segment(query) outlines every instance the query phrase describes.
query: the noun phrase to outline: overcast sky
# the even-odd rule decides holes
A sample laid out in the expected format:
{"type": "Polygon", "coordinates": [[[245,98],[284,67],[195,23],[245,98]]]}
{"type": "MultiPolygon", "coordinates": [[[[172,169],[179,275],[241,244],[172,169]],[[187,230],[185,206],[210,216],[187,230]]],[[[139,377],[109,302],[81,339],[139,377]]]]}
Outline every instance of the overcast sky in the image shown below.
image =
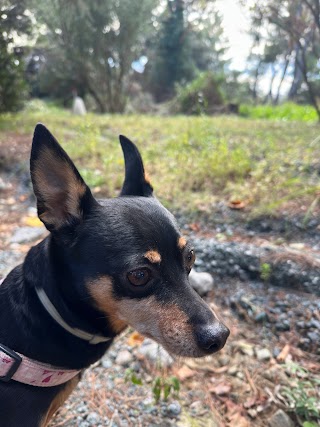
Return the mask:
{"type": "Polygon", "coordinates": [[[245,33],[249,28],[249,19],[245,14],[243,8],[240,7],[237,0],[217,0],[217,7],[223,17],[223,26],[227,37],[229,41],[230,48],[228,54],[231,59],[231,67],[238,70],[243,70],[245,66],[245,61],[249,52],[251,42],[250,37],[245,33]]]}

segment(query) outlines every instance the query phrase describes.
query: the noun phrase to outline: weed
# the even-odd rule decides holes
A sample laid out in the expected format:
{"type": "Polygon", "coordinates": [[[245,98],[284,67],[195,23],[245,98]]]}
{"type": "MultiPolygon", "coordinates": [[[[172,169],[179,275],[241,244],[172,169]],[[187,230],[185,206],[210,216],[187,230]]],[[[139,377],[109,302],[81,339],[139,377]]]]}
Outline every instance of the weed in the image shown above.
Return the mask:
{"type": "Polygon", "coordinates": [[[292,382],[291,387],[282,387],[282,394],[288,401],[298,417],[302,418],[304,423],[303,426],[311,427],[312,420],[319,420],[320,416],[320,379],[313,375],[306,369],[295,363],[291,363],[287,366],[287,370],[290,374],[293,381],[292,382]],[[306,423],[309,422],[309,425],[306,423]]]}
{"type": "Polygon", "coordinates": [[[266,282],[269,281],[271,274],[271,265],[268,263],[262,263],[260,267],[260,276],[262,280],[266,282]]]}
{"type": "Polygon", "coordinates": [[[178,394],[180,390],[180,384],[179,380],[175,377],[173,376],[166,378],[161,376],[157,376],[154,381],[152,390],[155,401],[157,402],[162,399],[166,401],[170,395],[170,394],[177,395],[179,395],[178,394]]]}

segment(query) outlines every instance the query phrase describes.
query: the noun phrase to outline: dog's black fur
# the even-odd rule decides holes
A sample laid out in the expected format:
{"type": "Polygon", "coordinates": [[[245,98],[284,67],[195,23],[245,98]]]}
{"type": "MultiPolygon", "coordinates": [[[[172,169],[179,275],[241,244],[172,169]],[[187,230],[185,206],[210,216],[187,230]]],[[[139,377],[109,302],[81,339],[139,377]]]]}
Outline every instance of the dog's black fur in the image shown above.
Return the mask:
{"type": "MultiPolygon", "coordinates": [[[[160,342],[172,353],[184,356],[199,357],[218,351],[225,343],[229,332],[191,287],[187,279],[194,259],[193,250],[181,236],[174,218],[153,196],[153,188],[145,176],[143,164],[137,148],[126,137],[120,137],[125,159],[126,175],[120,197],[101,201],[95,200],[71,160],[44,126],[36,125],[31,156],[31,175],[40,218],[50,232],[49,236],[30,250],[24,262],[11,272],[0,287],[0,343],[35,360],[68,369],[85,369],[105,353],[112,341],[93,345],[72,335],[53,320],[41,304],[34,287],[43,288],[63,319],[72,326],[93,333],[113,338],[129,325],[160,342]]],[[[56,387],[41,388],[22,384],[12,380],[7,383],[0,382],[0,425],[7,427],[34,427],[47,425],[49,419],[77,383],[78,379],[56,387]]]]}

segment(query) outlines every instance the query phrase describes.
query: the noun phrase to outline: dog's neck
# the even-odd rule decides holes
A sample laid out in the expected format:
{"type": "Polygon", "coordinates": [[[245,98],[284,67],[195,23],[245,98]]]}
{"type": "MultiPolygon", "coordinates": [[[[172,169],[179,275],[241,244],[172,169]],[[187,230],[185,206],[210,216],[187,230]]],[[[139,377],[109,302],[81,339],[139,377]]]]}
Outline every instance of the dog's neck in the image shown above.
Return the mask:
{"type": "Polygon", "coordinates": [[[3,291],[8,290],[8,316],[12,315],[15,319],[10,327],[20,327],[19,332],[15,331],[5,333],[5,344],[14,350],[24,354],[29,357],[45,363],[72,369],[78,369],[85,368],[99,359],[110,345],[112,341],[94,345],[71,335],[53,320],[42,305],[35,291],[35,287],[42,287],[65,321],[74,327],[80,328],[89,332],[101,334],[113,338],[105,320],[89,303],[88,300],[83,302],[83,296],[77,294],[76,287],[73,287],[71,275],[68,270],[68,266],[60,264],[60,257],[55,256],[54,242],[50,236],[30,250],[23,265],[18,267],[8,276],[3,285],[3,291]],[[25,307],[25,311],[21,312],[20,306],[25,307]],[[21,324],[25,326],[21,330],[21,324]]]}

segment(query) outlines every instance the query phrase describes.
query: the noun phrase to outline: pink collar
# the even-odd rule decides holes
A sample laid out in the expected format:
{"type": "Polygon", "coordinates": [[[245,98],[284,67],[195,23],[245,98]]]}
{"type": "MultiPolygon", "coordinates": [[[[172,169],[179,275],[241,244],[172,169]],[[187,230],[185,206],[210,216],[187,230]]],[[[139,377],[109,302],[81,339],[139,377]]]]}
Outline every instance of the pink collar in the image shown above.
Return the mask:
{"type": "Polygon", "coordinates": [[[77,375],[81,371],[77,370],[67,370],[54,367],[31,359],[13,351],[5,346],[0,344],[0,380],[7,382],[11,379],[26,384],[39,387],[48,387],[60,385],[68,381],[77,375]]]}

